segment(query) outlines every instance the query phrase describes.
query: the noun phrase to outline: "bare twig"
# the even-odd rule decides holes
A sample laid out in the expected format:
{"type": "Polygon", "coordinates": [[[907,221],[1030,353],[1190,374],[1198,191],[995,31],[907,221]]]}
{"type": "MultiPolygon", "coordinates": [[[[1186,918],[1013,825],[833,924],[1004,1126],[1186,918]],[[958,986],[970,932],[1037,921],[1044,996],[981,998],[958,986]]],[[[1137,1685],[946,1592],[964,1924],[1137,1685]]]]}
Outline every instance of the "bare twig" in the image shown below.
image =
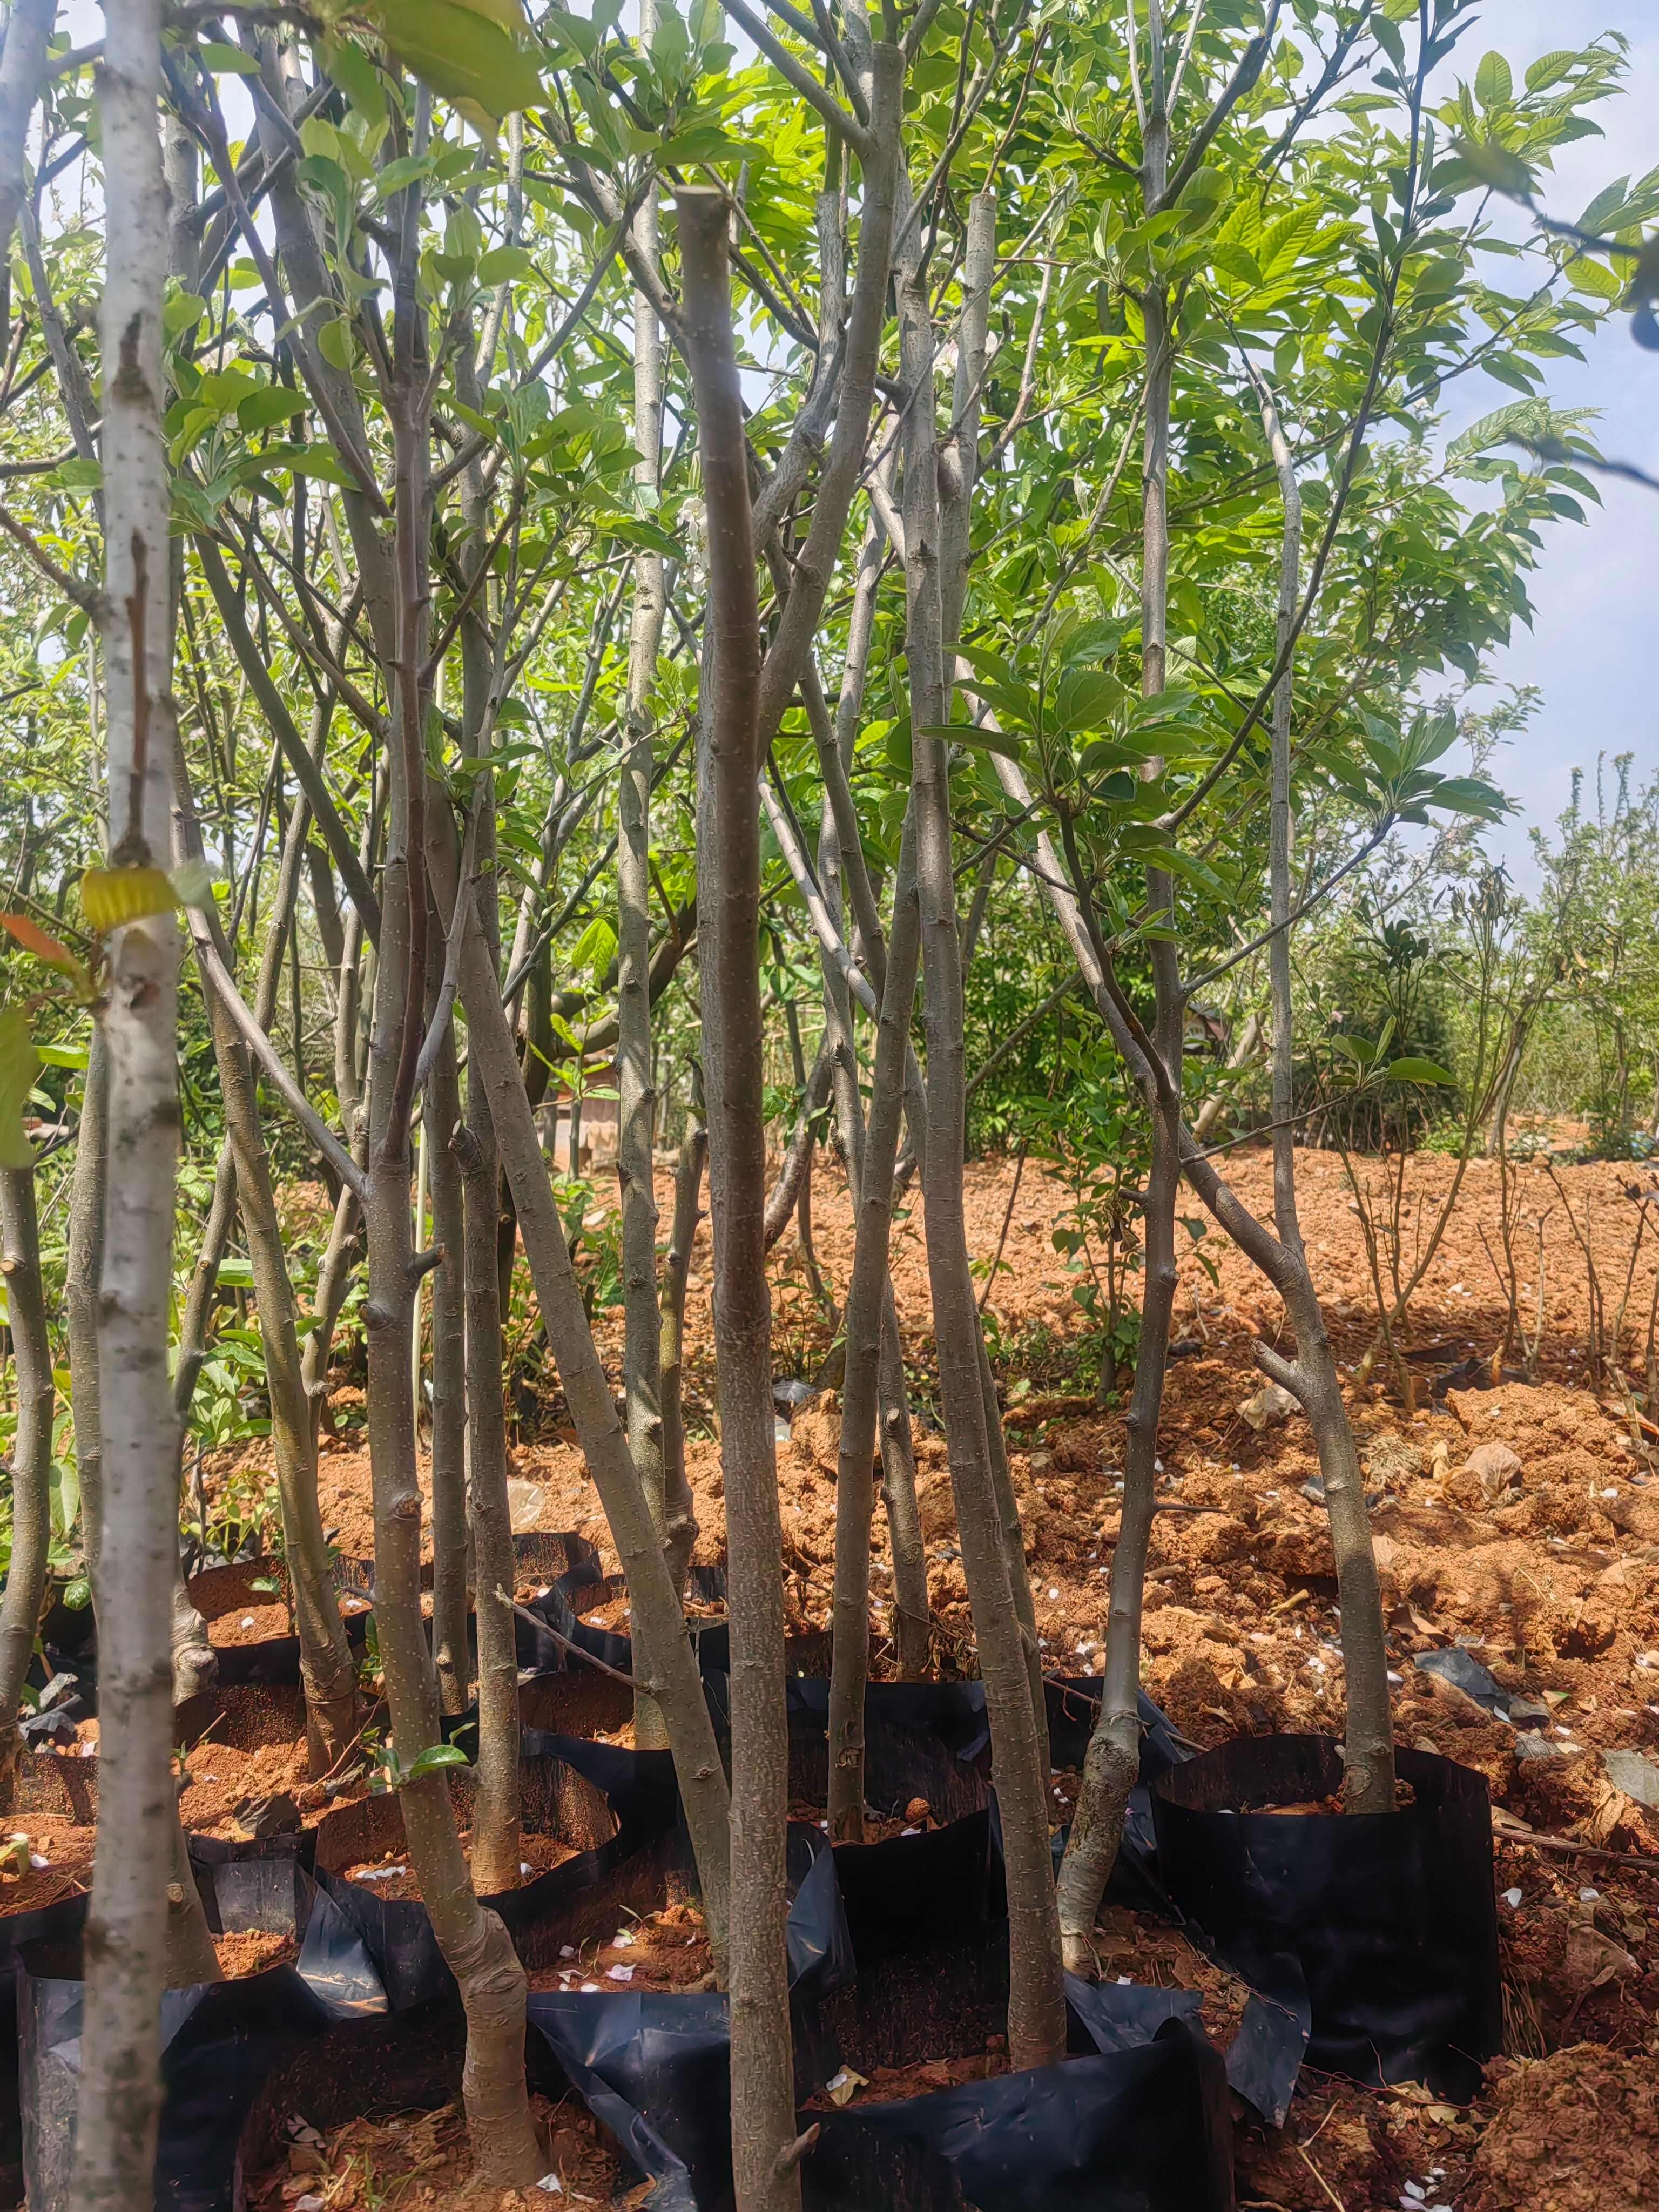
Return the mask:
{"type": "Polygon", "coordinates": [[[515,1615],[561,1647],[588,1665],[637,1693],[645,1686],[631,1675],[610,1665],[551,1626],[539,1616],[511,1599],[499,1586],[495,1594],[498,1601],[508,1605],[515,1615]]]}

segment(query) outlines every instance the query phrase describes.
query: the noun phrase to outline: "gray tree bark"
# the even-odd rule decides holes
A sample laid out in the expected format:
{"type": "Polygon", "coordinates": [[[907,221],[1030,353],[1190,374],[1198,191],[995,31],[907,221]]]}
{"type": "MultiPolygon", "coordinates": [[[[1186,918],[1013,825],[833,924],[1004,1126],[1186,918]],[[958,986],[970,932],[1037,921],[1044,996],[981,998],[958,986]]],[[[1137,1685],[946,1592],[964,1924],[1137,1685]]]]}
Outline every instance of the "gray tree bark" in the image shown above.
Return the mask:
{"type": "Polygon", "coordinates": [[[13,0],[0,52],[0,266],[8,260],[12,231],[27,191],[24,155],[29,123],[44,72],[47,42],[56,19],[58,0],[13,0]]]}
{"type": "Polygon", "coordinates": [[[1257,380],[1263,426],[1281,492],[1284,519],[1277,623],[1277,653],[1287,661],[1274,696],[1271,737],[1270,849],[1273,1145],[1275,1224],[1279,1246],[1293,1268],[1285,1298],[1298,1346],[1293,1364],[1258,1346],[1258,1363],[1301,1402],[1316,1435],[1338,1580],[1346,1692],[1344,1804],[1354,1813],[1387,1813],[1395,1809],[1395,1771],[1385,1626],[1361,1468],[1324,1317],[1308,1265],[1297,1204],[1293,1110],[1293,993],[1290,934],[1292,904],[1291,738],[1295,678],[1290,659],[1298,603],[1302,501],[1293,459],[1270,393],[1257,380]]]}
{"type": "MultiPolygon", "coordinates": [[[[297,1312],[258,1113],[252,1068],[240,1033],[205,969],[202,980],[236,1181],[238,1201],[250,1255],[271,1419],[270,1436],[283,1522],[284,1562],[292,1594],[313,1772],[329,1771],[349,1744],[356,1726],[357,1681],[330,1570],[318,1498],[315,1443],[302,1374],[297,1312]]],[[[270,1006],[274,1006],[283,942],[289,937],[301,860],[302,836],[288,840],[272,932],[276,951],[260,975],[270,1006]]],[[[174,757],[174,842],[180,859],[201,859],[204,848],[181,745],[174,757]]],[[[231,956],[214,913],[191,908],[192,928],[228,966],[231,956]]]]}
{"type": "Polygon", "coordinates": [[[71,1187],[66,1253],[64,1311],[76,1469],[81,1489],[83,1541],[88,1574],[95,1579],[103,1522],[103,1441],[99,1379],[97,1321],[101,1280],[108,1155],[108,1051],[102,1028],[94,1024],[89,1045],[71,1187]]]}
{"type": "Polygon", "coordinates": [[[0,1170],[0,1271],[6,1293],[16,1395],[16,1419],[11,1454],[12,1539],[8,1577],[0,1611],[0,1792],[9,1797],[11,1765],[22,1747],[15,1719],[39,1625],[46,1583],[51,1528],[50,1492],[55,1389],[42,1279],[33,1165],[0,1170]]]}
{"type": "Polygon", "coordinates": [[[956,907],[947,757],[944,739],[930,734],[944,723],[945,690],[933,386],[934,339],[931,309],[914,229],[898,273],[902,375],[912,401],[904,417],[904,526],[914,782],[927,1033],[927,1155],[921,1180],[940,1383],[964,1570],[988,1701],[1007,1867],[1010,1928],[1009,2057],[1016,2069],[1050,2063],[1064,2054],[1066,2029],[1059,1934],[1048,1842],[1047,1776],[1036,1730],[1028,1659],[1014,1604],[993,1471],[981,1369],[981,1347],[963,1202],[965,1081],[960,944],[956,907]]]}
{"type": "Polygon", "coordinates": [[[783,1700],[784,1626],[764,1227],[766,1191],[763,1013],[757,948],[760,872],[757,729],[760,627],[741,395],[732,327],[725,198],[719,191],[683,189],[677,194],[686,348],[692,374],[708,522],[713,694],[701,720],[698,771],[699,942],[714,1260],[714,1310],[731,1613],[732,1801],[730,1975],[732,2129],[736,2202],[741,2212],[791,2212],[800,2203],[799,2166],[787,2157],[795,2138],[784,1881],[789,1748],[783,1700]]]}
{"type": "MultiPolygon", "coordinates": [[[[179,1120],[176,1059],[179,932],[171,910],[128,921],[109,934],[100,1017],[108,1050],[110,1157],[98,1334],[106,1479],[98,1579],[102,1735],[98,1838],[86,1941],[87,1979],[74,2194],[87,2212],[149,2212],[160,2094],[160,2036],[171,1917],[190,1913],[194,1886],[173,1905],[168,1895],[178,1822],[172,1763],[168,1608],[177,1557],[178,1431],[167,1364],[179,1120]]],[[[104,657],[108,705],[110,860],[115,869],[166,866],[171,762],[168,477],[161,433],[161,313],[168,240],[158,118],[161,17],[161,0],[131,0],[109,15],[99,95],[106,185],[106,264],[100,322],[106,515],[104,657]]]]}
{"type": "MultiPolygon", "coordinates": [[[[653,1163],[656,1111],[653,1073],[650,966],[650,801],[653,763],[651,706],[665,604],[662,555],[646,547],[636,552],[626,703],[627,739],[619,781],[617,862],[618,957],[617,1149],[624,1326],[624,1393],[629,1449],[661,1541],[669,1542],[661,1407],[661,1314],[659,1299],[653,1163]]],[[[636,289],[634,297],[634,439],[640,458],[635,473],[637,497],[648,514],[655,511],[659,485],[663,404],[662,340],[659,324],[648,298],[636,289]]],[[[662,1748],[668,1741],[663,1717],[647,1698],[635,1698],[635,1741],[641,1748],[662,1748]]],[[[638,252],[654,262],[658,247],[655,198],[648,194],[634,219],[638,252]]],[[[655,0],[641,0],[639,38],[648,47],[656,21],[655,0]]]]}

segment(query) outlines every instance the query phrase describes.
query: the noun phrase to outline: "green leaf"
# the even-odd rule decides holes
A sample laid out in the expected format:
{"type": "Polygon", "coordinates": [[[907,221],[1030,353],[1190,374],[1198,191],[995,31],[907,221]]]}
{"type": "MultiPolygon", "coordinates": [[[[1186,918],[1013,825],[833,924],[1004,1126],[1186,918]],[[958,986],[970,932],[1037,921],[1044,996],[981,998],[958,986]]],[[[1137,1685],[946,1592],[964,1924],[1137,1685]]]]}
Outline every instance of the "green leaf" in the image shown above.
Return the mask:
{"type": "Polygon", "coordinates": [[[477,114],[498,121],[508,113],[540,102],[543,88],[536,61],[505,29],[471,7],[440,0],[382,0],[375,12],[388,45],[416,77],[470,115],[477,114]]]}
{"type": "Polygon", "coordinates": [[[617,940],[615,930],[602,915],[589,922],[569,955],[570,964],[575,969],[599,975],[607,969],[617,950],[617,940]]]}
{"type": "Polygon", "coordinates": [[[390,198],[410,184],[429,173],[433,166],[431,155],[404,155],[391,161],[377,173],[375,180],[377,191],[382,198],[390,198]]]}
{"type": "Polygon", "coordinates": [[[328,38],[322,42],[322,64],[331,80],[345,92],[353,106],[372,124],[385,123],[387,113],[386,95],[378,70],[368,54],[355,43],[343,39],[328,38]]]}
{"type": "Polygon", "coordinates": [[[1490,51],[1484,56],[1478,68],[1474,82],[1475,95],[1482,108],[1488,111],[1508,105],[1512,97],[1513,83],[1510,64],[1503,55],[1495,51],[1490,51]]]}
{"type": "Polygon", "coordinates": [[[1513,388],[1530,395],[1533,392],[1533,385],[1524,368],[1514,356],[1492,356],[1483,359],[1480,365],[1486,374],[1513,388]]]}
{"type": "Polygon", "coordinates": [[[1124,688],[1114,677],[1103,671],[1086,668],[1069,668],[1060,681],[1057,699],[1054,726],[1060,733],[1066,734],[1109,727],[1111,715],[1125,699],[1124,688]]]}
{"type": "Polygon", "coordinates": [[[1253,255],[1242,245],[1230,241],[1220,241],[1211,248],[1212,265],[1223,274],[1258,289],[1263,281],[1261,270],[1253,255]]]}
{"type": "Polygon", "coordinates": [[[246,1290],[252,1289],[254,1279],[251,1261],[247,1258],[232,1256],[222,1260],[218,1273],[218,1282],[224,1288],[246,1290]]]}
{"type": "Polygon", "coordinates": [[[1573,289],[1610,302],[1621,299],[1627,289],[1624,280],[1602,263],[1583,255],[1574,255],[1565,264],[1565,272],[1573,289]]]}
{"type": "Polygon", "coordinates": [[[1519,155],[1497,143],[1460,139],[1455,142],[1456,150],[1473,173],[1490,188],[1513,198],[1529,199],[1533,190],[1531,171],[1519,155]]]}
{"type": "Polygon", "coordinates": [[[58,1537],[66,1539],[73,1528],[81,1510],[81,1488],[76,1468],[55,1460],[52,1463],[49,1478],[50,1512],[53,1530],[58,1537]]]}
{"type": "Polygon", "coordinates": [[[1478,777],[1447,777],[1436,779],[1427,796],[1427,805],[1455,812],[1482,816],[1495,821],[1509,810],[1509,803],[1498,787],[1478,777]]]}
{"type": "Polygon", "coordinates": [[[1427,1059],[1413,1056],[1407,1056],[1389,1062],[1383,1072],[1386,1079],[1429,1085],[1452,1085],[1455,1079],[1451,1074],[1427,1059]]]}
{"type": "Polygon", "coordinates": [[[1022,757],[1019,738],[1011,733],[967,724],[927,726],[925,734],[952,743],[996,754],[1017,763],[1022,757]]]}
{"type": "Polygon", "coordinates": [[[84,1072],[88,1066],[89,1054],[87,1046],[74,1047],[54,1044],[43,1044],[36,1047],[41,1064],[46,1066],[54,1066],[76,1072],[84,1072]]]}
{"type": "Polygon", "coordinates": [[[63,1601],[67,1608],[72,1611],[85,1610],[92,1603],[92,1591],[89,1579],[83,1576],[75,1578],[65,1586],[63,1595],[63,1601]]]}
{"type": "Polygon", "coordinates": [[[1524,74],[1528,91],[1536,92],[1546,88],[1570,73],[1578,58],[1571,49],[1557,49],[1546,53],[1528,65],[1524,74]]]}
{"type": "Polygon", "coordinates": [[[252,393],[240,402],[236,410],[239,427],[250,434],[273,427],[306,411],[307,402],[304,394],[280,386],[270,386],[252,393]]]}
{"type": "Polygon", "coordinates": [[[22,1112],[33,1086],[39,1063],[27,1016],[20,1007],[0,1007],[0,1169],[27,1170],[34,1165],[34,1152],[23,1127],[22,1112]]]}
{"type": "Polygon", "coordinates": [[[477,280],[481,286],[490,287],[517,278],[529,277],[536,274],[536,264],[528,250],[520,246],[502,246],[484,253],[477,265],[477,280]]]}
{"type": "Polygon", "coordinates": [[[338,370],[349,372],[353,365],[353,343],[349,326],[343,318],[336,317],[323,325],[317,336],[318,349],[325,362],[338,370]]]}
{"type": "Polygon", "coordinates": [[[95,459],[77,457],[61,463],[46,479],[52,488],[66,490],[98,490],[103,487],[103,471],[101,463],[95,459]]]}
{"type": "Polygon", "coordinates": [[[220,40],[206,40],[197,48],[198,57],[205,68],[216,73],[230,73],[243,76],[257,76],[259,71],[258,60],[236,46],[220,40]]]}
{"type": "Polygon", "coordinates": [[[169,293],[163,307],[163,333],[168,342],[175,339],[198,322],[206,313],[206,301],[198,295],[190,292],[176,291],[169,293]]]}
{"type": "Polygon", "coordinates": [[[401,1780],[411,1783],[441,1769],[469,1765],[464,1752],[454,1743],[445,1743],[424,1748],[402,1773],[401,1780]]]}
{"type": "Polygon", "coordinates": [[[280,465],[289,467],[295,473],[331,483],[348,489],[358,489],[357,479],[335,448],[330,444],[312,444],[280,457],[280,465]]]}

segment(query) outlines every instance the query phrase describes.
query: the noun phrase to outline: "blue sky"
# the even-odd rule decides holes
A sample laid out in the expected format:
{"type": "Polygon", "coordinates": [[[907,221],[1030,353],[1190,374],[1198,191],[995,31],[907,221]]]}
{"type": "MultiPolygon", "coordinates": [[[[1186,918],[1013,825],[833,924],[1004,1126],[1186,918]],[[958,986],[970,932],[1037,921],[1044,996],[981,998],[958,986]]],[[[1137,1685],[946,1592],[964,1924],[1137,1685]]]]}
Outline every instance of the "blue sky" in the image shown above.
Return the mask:
{"type": "MultiPolygon", "coordinates": [[[[1544,699],[1531,727],[1500,754],[1492,772],[1524,811],[1487,841],[1522,883],[1528,881],[1527,824],[1552,822],[1567,802],[1573,765],[1593,770],[1598,753],[1634,752],[1638,777],[1659,771],[1659,667],[1653,647],[1659,623],[1659,492],[1603,478],[1603,505],[1583,528],[1565,524],[1550,537],[1530,588],[1535,611],[1531,629],[1517,625],[1509,647],[1492,659],[1497,683],[1540,685],[1544,699]]],[[[1659,6],[1655,0],[1494,0],[1457,50],[1463,75],[1487,46],[1499,48],[1517,69],[1547,50],[1585,46],[1603,30],[1618,30],[1632,41],[1626,94],[1593,111],[1604,133],[1564,149],[1543,200],[1552,214],[1575,219],[1601,187],[1622,174],[1642,175],[1659,163],[1659,6]]],[[[1557,405],[1601,410],[1595,434],[1603,451],[1659,475],[1659,354],[1641,351],[1629,339],[1627,318],[1615,316],[1586,348],[1586,361],[1553,362],[1548,396],[1557,405]]],[[[1505,401],[1504,388],[1478,376],[1449,413],[1451,430],[1505,401]]]]}

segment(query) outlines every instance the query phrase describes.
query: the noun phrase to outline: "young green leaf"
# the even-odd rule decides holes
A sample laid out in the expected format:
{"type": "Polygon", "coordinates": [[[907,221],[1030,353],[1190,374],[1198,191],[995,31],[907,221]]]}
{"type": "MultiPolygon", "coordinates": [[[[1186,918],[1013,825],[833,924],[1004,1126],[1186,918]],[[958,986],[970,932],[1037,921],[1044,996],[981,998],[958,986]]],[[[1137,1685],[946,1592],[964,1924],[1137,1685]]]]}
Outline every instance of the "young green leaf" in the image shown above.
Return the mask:
{"type": "Polygon", "coordinates": [[[465,1753],[456,1744],[446,1743],[424,1748],[401,1774],[402,1783],[413,1782],[441,1769],[469,1765],[465,1753]]]}
{"type": "Polygon", "coordinates": [[[305,412],[307,404],[304,394],[280,386],[269,386],[250,394],[239,404],[236,411],[239,426],[249,434],[266,429],[305,412]]]}
{"type": "Polygon", "coordinates": [[[535,274],[536,265],[532,255],[523,247],[502,245],[483,254],[477,264],[477,276],[481,286],[492,287],[514,279],[529,277],[535,274]]]}
{"type": "Polygon", "coordinates": [[[246,76],[258,75],[259,63],[256,58],[226,42],[216,40],[205,40],[196,50],[204,67],[214,73],[228,73],[246,76]]]}

